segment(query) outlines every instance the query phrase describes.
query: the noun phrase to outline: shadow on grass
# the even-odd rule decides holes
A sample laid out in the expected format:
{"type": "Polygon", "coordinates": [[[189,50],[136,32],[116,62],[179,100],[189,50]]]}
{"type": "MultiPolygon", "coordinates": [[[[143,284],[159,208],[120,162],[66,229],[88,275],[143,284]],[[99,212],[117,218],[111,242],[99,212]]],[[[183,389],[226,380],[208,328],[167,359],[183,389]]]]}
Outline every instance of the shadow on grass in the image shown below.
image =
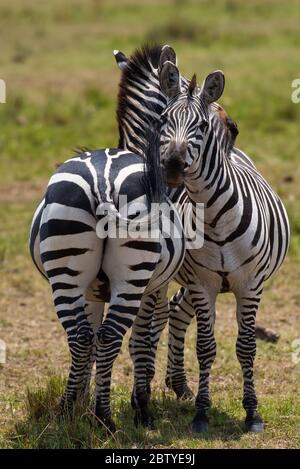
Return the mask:
{"type": "Polygon", "coordinates": [[[112,391],[112,405],[114,418],[118,429],[114,435],[107,435],[103,429],[96,424],[90,405],[77,405],[73,417],[63,418],[59,417],[59,401],[64,389],[65,381],[57,376],[50,377],[45,386],[39,386],[28,390],[25,403],[25,417],[15,423],[15,430],[6,435],[9,447],[16,448],[117,448],[178,447],[209,447],[214,440],[238,440],[243,434],[243,423],[231,417],[225,412],[220,412],[216,409],[212,409],[211,414],[209,435],[205,436],[192,434],[190,426],[194,413],[194,404],[190,402],[182,402],[174,400],[173,396],[168,392],[161,391],[153,393],[152,408],[156,418],[155,423],[155,430],[148,430],[140,426],[135,427],[133,420],[134,414],[130,404],[130,393],[127,387],[123,386],[114,387],[112,391]]]}

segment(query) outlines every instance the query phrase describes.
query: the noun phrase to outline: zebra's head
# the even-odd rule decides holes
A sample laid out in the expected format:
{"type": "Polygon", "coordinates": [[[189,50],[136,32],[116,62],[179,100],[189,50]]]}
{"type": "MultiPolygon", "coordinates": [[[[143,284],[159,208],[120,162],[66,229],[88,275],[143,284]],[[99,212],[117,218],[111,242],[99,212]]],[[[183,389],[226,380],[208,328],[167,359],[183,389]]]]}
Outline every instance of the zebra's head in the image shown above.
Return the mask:
{"type": "Polygon", "coordinates": [[[168,101],[167,106],[161,116],[161,162],[165,171],[167,184],[172,187],[176,187],[182,183],[186,174],[188,174],[191,167],[194,171],[194,163],[199,160],[203,151],[203,144],[209,132],[210,124],[210,106],[213,102],[218,100],[223,93],[225,81],[222,71],[216,71],[208,75],[204,81],[201,88],[198,87],[196,81],[196,75],[194,75],[187,90],[182,91],[180,74],[176,65],[169,60],[163,64],[159,71],[159,79],[161,88],[168,101]]]}

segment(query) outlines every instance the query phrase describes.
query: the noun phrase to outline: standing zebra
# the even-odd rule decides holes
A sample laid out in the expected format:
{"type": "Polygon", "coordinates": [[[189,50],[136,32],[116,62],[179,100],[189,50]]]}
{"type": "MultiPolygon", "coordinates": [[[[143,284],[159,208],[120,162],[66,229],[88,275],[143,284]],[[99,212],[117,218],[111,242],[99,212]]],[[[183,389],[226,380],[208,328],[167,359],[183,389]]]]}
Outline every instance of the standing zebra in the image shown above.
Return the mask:
{"type": "MultiPolygon", "coordinates": [[[[166,61],[177,62],[176,55],[172,47],[156,45],[150,46],[145,45],[142,49],[138,49],[129,59],[121,52],[115,49],[114,54],[118,66],[122,72],[120,85],[117,114],[119,127],[119,147],[141,154],[149,122],[159,123],[161,116],[167,105],[167,99],[161,90],[159,79],[159,70],[166,61]]],[[[195,314],[193,307],[189,299],[188,289],[182,287],[168,303],[165,288],[147,309],[156,308],[151,325],[151,349],[147,355],[147,381],[148,393],[150,393],[150,384],[155,372],[155,358],[157,347],[161,333],[169,318],[169,339],[168,362],[166,378],[166,384],[173,389],[179,399],[189,399],[193,397],[193,393],[188,386],[184,369],[184,342],[186,330],[195,314]]],[[[238,132],[236,126],[219,105],[215,104],[210,107],[218,119],[220,119],[227,132],[228,155],[235,160],[252,164],[243,152],[233,147],[238,132]]],[[[179,210],[190,199],[183,185],[176,189],[169,189],[168,194],[172,201],[178,205],[179,210]]],[[[181,76],[181,89],[187,91],[190,81],[181,76]]],[[[134,361],[134,337],[134,333],[131,343],[132,357],[134,361]]]]}
{"type": "MultiPolygon", "coordinates": [[[[164,186],[160,174],[158,142],[151,138],[145,149],[146,159],[126,150],[110,149],[87,152],[67,161],[60,166],[50,180],[45,195],[34,216],[30,234],[30,252],[36,267],[49,281],[57,314],[66,332],[72,360],[66,390],[61,402],[62,410],[70,410],[75,400],[85,393],[94,359],[94,352],[96,348],[96,416],[111,431],[115,431],[115,425],[111,417],[110,404],[110,387],[112,367],[120,349],[124,335],[137,318],[142,301],[147,304],[148,299],[168,283],[182,262],[184,251],[184,240],[181,234],[181,224],[175,213],[174,224],[179,234],[173,238],[164,237],[161,221],[157,218],[154,233],[145,237],[131,236],[127,231],[125,237],[103,236],[111,219],[119,224],[125,221],[126,227],[136,220],[138,211],[145,214],[144,226],[149,227],[150,203],[164,200],[164,186]],[[108,312],[101,325],[104,301],[109,302],[108,312]],[[122,197],[127,196],[127,207],[123,205],[122,197]],[[128,213],[126,219],[122,214],[125,207],[128,213]],[[94,299],[102,302],[99,307],[94,299]]],[[[147,403],[136,394],[137,403],[147,419],[147,403]]],[[[165,204],[171,209],[171,203],[166,199],[165,204]]]]}
{"type": "Polygon", "coordinates": [[[190,83],[187,91],[181,89],[181,81],[178,69],[172,61],[166,61],[158,71],[161,88],[168,100],[168,104],[162,116],[161,141],[161,160],[165,170],[167,183],[176,186],[184,182],[188,199],[192,202],[204,204],[204,246],[198,250],[187,250],[183,265],[175,279],[188,289],[186,303],[192,305],[196,313],[197,323],[197,354],[200,368],[199,387],[196,399],[196,414],[193,420],[193,431],[205,433],[208,429],[208,411],[211,404],[209,394],[209,375],[216,353],[216,345],[214,335],[215,309],[216,296],[220,293],[229,291],[234,293],[237,305],[238,338],[236,344],[236,353],[242,369],[244,386],[243,405],[246,411],[246,429],[253,432],[263,432],[263,423],[257,411],[258,404],[254,386],[253,367],[256,349],[255,326],[256,314],[260,301],[264,283],[279,267],[285,258],[290,238],[288,218],[282,202],[246,156],[240,158],[231,157],[226,125],[214,112],[212,104],[220,98],[223,92],[225,81],[223,73],[218,71],[207,76],[201,88],[197,87],[195,74],[190,83]]]}

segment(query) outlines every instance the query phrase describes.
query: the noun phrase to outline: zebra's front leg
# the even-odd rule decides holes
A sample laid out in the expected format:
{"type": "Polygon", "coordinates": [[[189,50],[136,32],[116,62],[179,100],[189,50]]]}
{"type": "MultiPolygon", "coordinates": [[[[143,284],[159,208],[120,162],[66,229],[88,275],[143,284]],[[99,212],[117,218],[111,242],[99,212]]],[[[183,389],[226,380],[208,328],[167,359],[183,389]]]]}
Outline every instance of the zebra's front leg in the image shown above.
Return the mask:
{"type": "Polygon", "coordinates": [[[209,296],[207,292],[203,288],[203,291],[195,292],[191,293],[192,302],[196,313],[197,325],[197,356],[199,364],[199,368],[200,372],[198,392],[196,398],[196,412],[192,424],[192,431],[199,433],[204,433],[208,431],[208,412],[211,406],[209,386],[210,371],[216,356],[216,343],[214,335],[215,313],[215,295],[213,298],[209,296]]]}
{"type": "Polygon", "coordinates": [[[131,337],[129,343],[129,350],[134,366],[134,384],[131,399],[131,403],[134,410],[136,411],[134,420],[136,425],[140,423],[148,428],[153,429],[154,425],[154,417],[148,406],[150,397],[150,393],[148,391],[148,377],[147,373],[149,366],[151,351],[151,326],[153,314],[157,300],[158,293],[155,293],[143,298],[143,302],[133,325],[131,337]]]}
{"type": "Polygon", "coordinates": [[[147,393],[150,398],[151,392],[151,382],[154,377],[155,373],[155,363],[158,344],[162,333],[168,321],[169,315],[169,308],[167,295],[168,285],[166,285],[157,293],[156,304],[153,311],[151,324],[150,331],[150,350],[148,358],[147,367],[147,393]]]}
{"type": "Polygon", "coordinates": [[[191,321],[195,314],[193,306],[187,289],[183,287],[169,300],[169,328],[168,351],[168,362],[166,376],[166,385],[176,393],[177,399],[186,400],[190,400],[194,399],[194,395],[192,391],[188,386],[184,366],[184,348],[186,331],[191,322],[191,321]]]}
{"type": "Polygon", "coordinates": [[[257,411],[258,405],[254,383],[253,368],[256,351],[256,342],[255,329],[256,313],[260,302],[261,294],[261,283],[258,287],[248,288],[236,295],[237,305],[238,336],[236,344],[236,353],[242,369],[243,377],[243,406],[246,412],[246,416],[245,423],[247,431],[257,433],[263,432],[264,428],[264,424],[257,411]]]}

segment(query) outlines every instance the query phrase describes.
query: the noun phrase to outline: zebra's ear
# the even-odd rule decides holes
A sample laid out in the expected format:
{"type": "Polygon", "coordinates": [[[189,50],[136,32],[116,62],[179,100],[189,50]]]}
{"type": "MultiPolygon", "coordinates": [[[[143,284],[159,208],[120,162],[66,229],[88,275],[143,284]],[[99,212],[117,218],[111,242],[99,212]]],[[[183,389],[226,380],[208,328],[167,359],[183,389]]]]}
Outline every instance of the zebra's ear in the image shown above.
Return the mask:
{"type": "Polygon", "coordinates": [[[180,91],[180,74],[178,69],[176,65],[169,61],[166,61],[163,65],[159,72],[159,80],[162,92],[168,97],[171,98],[177,95],[180,91]]]}
{"type": "Polygon", "coordinates": [[[127,57],[121,51],[115,50],[114,49],[113,53],[117,64],[120,70],[124,70],[126,68],[128,61],[127,57]]]}
{"type": "Polygon", "coordinates": [[[172,48],[168,45],[164,45],[162,48],[162,49],[159,61],[159,69],[161,70],[165,62],[169,61],[175,65],[177,65],[177,57],[175,52],[173,48],[172,48]]]}
{"type": "Polygon", "coordinates": [[[218,100],[222,95],[224,90],[225,82],[225,77],[222,71],[218,70],[211,73],[205,79],[201,89],[201,94],[206,103],[209,104],[218,100]]]}

